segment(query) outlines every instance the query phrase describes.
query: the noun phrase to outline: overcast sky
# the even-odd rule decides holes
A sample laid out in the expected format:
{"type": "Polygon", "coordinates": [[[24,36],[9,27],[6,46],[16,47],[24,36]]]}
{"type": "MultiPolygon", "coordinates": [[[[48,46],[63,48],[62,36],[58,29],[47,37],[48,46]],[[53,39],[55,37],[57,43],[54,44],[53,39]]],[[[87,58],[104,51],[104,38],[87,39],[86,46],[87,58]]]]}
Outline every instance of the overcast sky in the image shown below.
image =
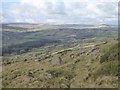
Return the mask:
{"type": "Polygon", "coordinates": [[[102,23],[113,24],[117,24],[118,8],[118,0],[2,0],[2,10],[0,13],[2,13],[2,22],[21,22],[38,23],[102,23]]]}

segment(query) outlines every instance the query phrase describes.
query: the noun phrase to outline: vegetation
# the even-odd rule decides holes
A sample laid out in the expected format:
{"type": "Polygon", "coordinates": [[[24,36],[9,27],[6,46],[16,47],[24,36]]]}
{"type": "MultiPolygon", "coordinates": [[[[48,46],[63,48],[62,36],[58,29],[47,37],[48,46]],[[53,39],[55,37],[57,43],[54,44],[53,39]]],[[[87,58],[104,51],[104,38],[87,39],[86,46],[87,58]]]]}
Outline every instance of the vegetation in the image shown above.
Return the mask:
{"type": "MultiPolygon", "coordinates": [[[[18,28],[16,27],[14,28],[14,32],[9,31],[6,31],[6,27],[4,32],[3,33],[4,37],[3,38],[4,42],[3,51],[3,62],[2,64],[3,68],[3,72],[2,76],[3,80],[3,88],[21,88],[19,87],[28,88],[117,88],[118,84],[118,54],[119,56],[118,47],[117,32],[116,28],[109,27],[105,28],[101,28],[87,29],[89,28],[80,29],[77,24],[77,28],[73,25],[71,29],[69,25],[67,27],[65,24],[64,28],[59,28],[61,27],[56,25],[54,29],[52,25],[52,31],[51,29],[47,30],[43,30],[31,32],[15,32],[18,28]],[[11,36],[14,34],[15,38],[11,36]]],[[[35,27],[38,29],[40,27],[35,27]]],[[[29,29],[28,26],[27,29],[29,29]]]]}

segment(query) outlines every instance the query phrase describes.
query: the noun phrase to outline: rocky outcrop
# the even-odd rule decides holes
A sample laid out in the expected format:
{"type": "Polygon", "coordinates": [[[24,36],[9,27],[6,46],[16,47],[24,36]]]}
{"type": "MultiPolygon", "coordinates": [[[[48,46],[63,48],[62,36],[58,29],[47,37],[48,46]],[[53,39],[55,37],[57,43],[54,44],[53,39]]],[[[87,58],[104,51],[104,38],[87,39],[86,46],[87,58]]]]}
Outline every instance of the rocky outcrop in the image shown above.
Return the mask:
{"type": "Polygon", "coordinates": [[[54,56],[52,60],[52,63],[55,64],[62,64],[62,58],[59,56],[54,56]]]}

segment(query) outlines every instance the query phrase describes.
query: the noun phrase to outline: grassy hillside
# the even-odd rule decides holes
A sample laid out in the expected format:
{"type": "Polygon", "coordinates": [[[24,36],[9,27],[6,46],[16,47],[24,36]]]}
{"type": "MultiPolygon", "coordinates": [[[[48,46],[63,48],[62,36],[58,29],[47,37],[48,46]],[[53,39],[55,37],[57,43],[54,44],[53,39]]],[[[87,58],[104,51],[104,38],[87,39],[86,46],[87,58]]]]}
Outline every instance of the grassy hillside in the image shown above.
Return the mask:
{"type": "Polygon", "coordinates": [[[40,26],[36,24],[29,24],[23,25],[12,24],[8,25],[4,25],[2,34],[3,33],[2,37],[3,41],[3,53],[2,51],[3,59],[2,67],[3,88],[39,88],[116,88],[118,85],[118,54],[119,56],[118,49],[118,32],[117,27],[108,26],[102,27],[103,26],[79,25],[46,25],[40,26]]]}
{"type": "Polygon", "coordinates": [[[118,73],[118,67],[117,62],[118,64],[117,57],[118,56],[117,49],[118,49],[116,40],[112,41],[110,41],[106,43],[91,43],[80,45],[82,44],[73,47],[57,51],[52,51],[46,54],[46,53],[41,54],[41,49],[37,50],[37,52],[33,51],[19,55],[9,56],[4,57],[3,64],[3,87],[17,87],[15,88],[23,87],[38,88],[36,87],[43,88],[81,88],[79,87],[86,88],[92,88],[96,87],[96,88],[100,87],[100,88],[104,87],[109,88],[117,87],[118,83],[118,77],[117,79],[118,73]]]}

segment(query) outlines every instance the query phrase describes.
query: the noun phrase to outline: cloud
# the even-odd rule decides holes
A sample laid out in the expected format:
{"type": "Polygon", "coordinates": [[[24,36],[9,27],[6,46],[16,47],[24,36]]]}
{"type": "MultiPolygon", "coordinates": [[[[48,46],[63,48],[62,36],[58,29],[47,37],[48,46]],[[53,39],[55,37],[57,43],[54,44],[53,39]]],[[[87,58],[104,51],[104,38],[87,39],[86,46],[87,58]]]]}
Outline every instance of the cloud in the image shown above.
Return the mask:
{"type": "Polygon", "coordinates": [[[92,1],[90,3],[89,0],[60,0],[36,0],[36,2],[33,0],[22,0],[18,3],[13,3],[5,2],[3,8],[3,22],[28,22],[45,23],[59,23],[76,22],[102,22],[106,20],[107,23],[111,22],[113,19],[110,19],[114,17],[115,18],[114,20],[116,20],[118,11],[117,8],[117,0],[110,0],[108,3],[108,0],[102,0],[98,1],[94,0],[90,0],[92,1]]]}

